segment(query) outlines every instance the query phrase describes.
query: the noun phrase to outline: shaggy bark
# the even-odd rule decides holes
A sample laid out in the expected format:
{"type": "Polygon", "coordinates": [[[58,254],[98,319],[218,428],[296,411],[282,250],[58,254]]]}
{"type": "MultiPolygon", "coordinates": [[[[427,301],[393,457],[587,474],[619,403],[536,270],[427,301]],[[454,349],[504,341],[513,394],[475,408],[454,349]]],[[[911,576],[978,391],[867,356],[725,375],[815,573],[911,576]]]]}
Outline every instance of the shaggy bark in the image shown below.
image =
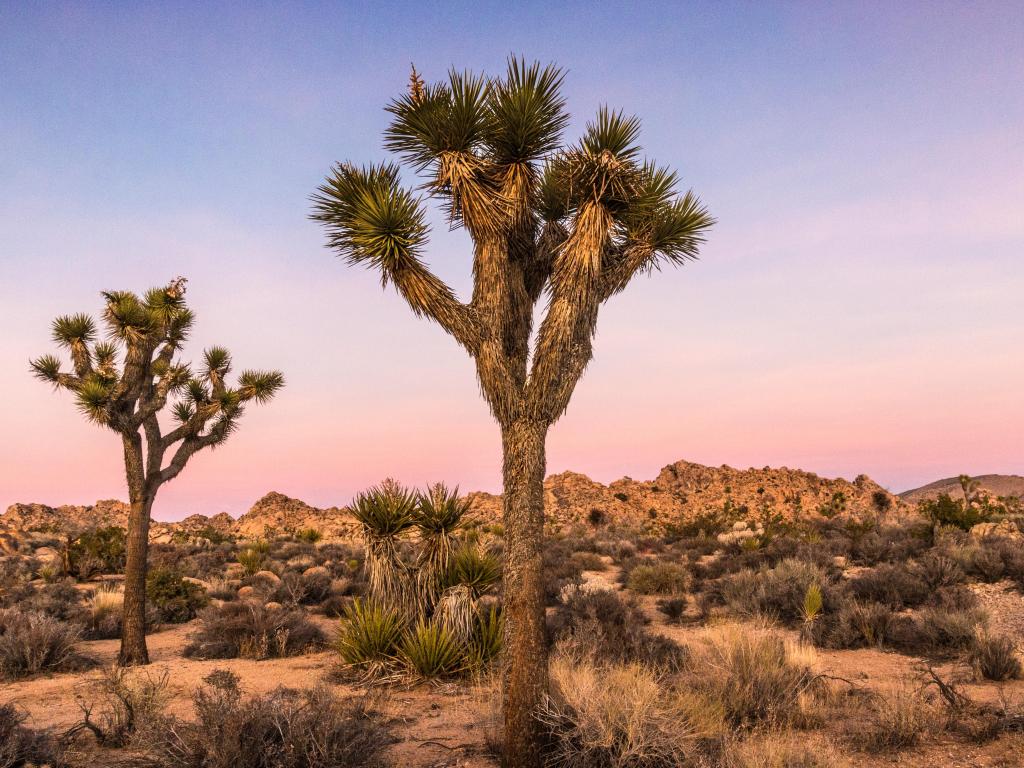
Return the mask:
{"type": "Polygon", "coordinates": [[[122,635],[118,663],[123,666],[144,665],[150,663],[145,636],[146,588],[148,545],[148,536],[153,497],[144,497],[132,501],[128,522],[122,635]]]}
{"type": "Polygon", "coordinates": [[[545,452],[546,424],[523,421],[514,423],[503,429],[503,454],[505,553],[503,577],[505,643],[503,701],[506,765],[512,768],[531,765],[540,748],[539,735],[533,715],[547,690],[547,654],[544,621],[544,602],[542,558],[544,511],[543,506],[543,483],[546,464],[545,452]]]}

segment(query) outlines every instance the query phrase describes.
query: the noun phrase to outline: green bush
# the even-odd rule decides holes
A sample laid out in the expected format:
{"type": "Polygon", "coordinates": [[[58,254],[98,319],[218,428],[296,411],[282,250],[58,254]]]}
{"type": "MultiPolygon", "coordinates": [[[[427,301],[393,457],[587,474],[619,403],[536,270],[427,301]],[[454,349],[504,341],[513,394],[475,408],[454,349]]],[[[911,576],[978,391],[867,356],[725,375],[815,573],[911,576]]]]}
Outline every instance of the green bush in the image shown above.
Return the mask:
{"type": "Polygon", "coordinates": [[[67,549],[67,571],[71,575],[83,578],[88,578],[98,573],[121,573],[124,569],[126,558],[126,531],[117,525],[88,530],[70,542],[67,549]]]}
{"type": "Polygon", "coordinates": [[[404,623],[398,612],[373,602],[356,599],[345,611],[337,639],[336,646],[344,662],[351,666],[372,671],[377,671],[392,664],[397,657],[399,644],[403,636],[404,623]]]}
{"type": "Polygon", "coordinates": [[[963,499],[954,499],[947,494],[941,494],[935,499],[922,500],[919,504],[919,512],[934,526],[949,526],[969,531],[974,525],[990,520],[993,510],[986,504],[967,504],[963,499]]]}
{"type": "Polygon", "coordinates": [[[295,535],[298,540],[309,543],[314,544],[322,540],[323,536],[322,532],[315,528],[309,527],[297,531],[295,535]]]}
{"type": "Polygon", "coordinates": [[[207,592],[202,586],[186,580],[176,571],[166,568],[151,568],[146,577],[146,592],[148,601],[158,610],[162,620],[169,623],[184,623],[196,617],[200,609],[208,604],[207,592]]]}
{"type": "Polygon", "coordinates": [[[502,649],[504,624],[502,614],[497,607],[493,606],[488,610],[482,611],[478,614],[469,646],[469,655],[471,663],[475,666],[484,666],[497,658],[502,649]]]}
{"type": "Polygon", "coordinates": [[[400,656],[412,672],[422,679],[432,679],[454,675],[464,669],[467,663],[464,652],[451,632],[440,623],[420,621],[406,633],[400,644],[400,656]]]}

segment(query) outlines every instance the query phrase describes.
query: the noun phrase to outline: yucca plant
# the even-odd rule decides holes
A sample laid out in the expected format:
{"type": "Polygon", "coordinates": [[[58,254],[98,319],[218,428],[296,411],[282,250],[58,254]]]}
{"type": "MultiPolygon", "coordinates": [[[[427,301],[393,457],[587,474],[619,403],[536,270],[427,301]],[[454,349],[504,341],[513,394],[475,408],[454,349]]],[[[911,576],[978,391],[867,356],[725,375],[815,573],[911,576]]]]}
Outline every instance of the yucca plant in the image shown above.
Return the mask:
{"type": "Polygon", "coordinates": [[[238,553],[237,560],[242,566],[246,575],[250,576],[261,570],[266,560],[265,555],[257,549],[249,547],[238,553]]]}
{"type": "Polygon", "coordinates": [[[463,670],[467,662],[464,649],[447,627],[435,622],[429,622],[421,618],[404,636],[401,645],[401,657],[411,672],[423,679],[432,679],[454,675],[463,670]]]}
{"type": "Polygon", "coordinates": [[[806,589],[801,609],[801,613],[803,620],[803,637],[810,639],[812,632],[814,623],[817,619],[823,606],[823,597],[821,589],[817,584],[811,583],[806,589]]]}
{"type": "Polygon", "coordinates": [[[394,664],[405,627],[405,622],[401,614],[396,610],[372,601],[365,601],[357,598],[346,609],[340,625],[336,646],[345,663],[372,673],[378,672],[394,664]]]}
{"type": "Polygon", "coordinates": [[[474,666],[484,666],[497,658],[502,650],[503,632],[503,618],[500,610],[495,606],[491,606],[488,610],[479,612],[475,618],[474,629],[469,646],[469,656],[474,666]]]}
{"type": "Polygon", "coordinates": [[[455,552],[443,581],[443,589],[437,602],[434,611],[440,622],[452,632],[461,643],[468,643],[473,631],[473,623],[478,613],[479,599],[494,587],[500,578],[501,566],[497,558],[475,546],[465,545],[455,552]]]}
{"type": "Polygon", "coordinates": [[[417,500],[416,493],[389,479],[356,497],[349,508],[359,525],[365,551],[365,567],[370,597],[382,604],[399,607],[403,612],[410,612],[413,598],[407,564],[402,559],[399,546],[402,535],[413,526],[417,500]]]}
{"type": "Polygon", "coordinates": [[[425,202],[401,182],[399,166],[337,164],[314,197],[313,218],[324,225],[330,246],[352,264],[363,264],[380,271],[384,285],[393,284],[415,313],[438,322],[473,358],[482,394],[502,431],[504,492],[506,628],[505,721],[505,764],[517,768],[540,765],[540,729],[533,715],[544,699],[547,683],[542,557],[545,445],[548,429],[563,414],[590,359],[599,308],[637,276],[694,260],[713,220],[693,193],[678,193],[678,175],[641,158],[638,120],[603,107],[575,144],[564,145],[560,134],[570,121],[561,92],[562,71],[511,58],[503,76],[489,77],[452,70],[442,83],[428,84],[413,70],[408,91],[387,105],[392,118],[384,142],[412,171],[423,175],[426,194],[439,200],[452,225],[465,228],[472,243],[473,297],[465,304],[422,260],[428,234],[425,202]],[[535,333],[534,309],[543,296],[548,307],[535,333]]]}
{"type": "Polygon", "coordinates": [[[102,341],[96,321],[84,314],[61,316],[52,322],[53,340],[69,352],[73,372],[64,372],[60,358],[49,354],[30,362],[35,377],[73,393],[78,407],[86,418],[121,435],[130,502],[124,592],[124,618],[119,663],[124,665],[149,663],[145,634],[145,588],[149,525],[153,503],[161,486],[178,476],[196,452],[223,444],[236,428],[247,403],[267,403],[285,383],[280,371],[243,371],[234,387],[226,382],[233,363],[229,352],[220,346],[205,350],[203,365],[195,370],[177,357],[194,321],[193,313],[185,304],[185,279],[179,278],[139,296],[127,291],[104,291],[105,308],[102,316],[108,337],[102,341]],[[169,408],[174,424],[170,429],[159,416],[169,408]]]}
{"type": "Polygon", "coordinates": [[[469,508],[469,502],[459,499],[458,488],[450,490],[442,483],[433,484],[425,493],[418,494],[414,520],[414,525],[419,537],[416,576],[418,595],[421,607],[425,610],[437,600],[443,578],[448,569],[451,558],[457,544],[457,536],[464,527],[469,508]]]}

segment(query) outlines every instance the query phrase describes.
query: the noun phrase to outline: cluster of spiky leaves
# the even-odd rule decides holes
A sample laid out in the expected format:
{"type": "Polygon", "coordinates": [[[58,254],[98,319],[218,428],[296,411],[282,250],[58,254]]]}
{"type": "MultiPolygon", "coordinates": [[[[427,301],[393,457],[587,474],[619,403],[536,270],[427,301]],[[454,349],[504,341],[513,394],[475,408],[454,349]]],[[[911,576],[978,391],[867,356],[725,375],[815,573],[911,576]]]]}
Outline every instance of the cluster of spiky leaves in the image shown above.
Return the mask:
{"type": "Polygon", "coordinates": [[[71,371],[64,372],[60,358],[48,354],[30,362],[33,373],[40,379],[72,392],[82,413],[92,421],[126,435],[144,429],[150,444],[150,469],[145,480],[157,484],[172,478],[197,449],[219,445],[233,432],[246,402],[266,403],[283,385],[283,375],[275,371],[244,371],[233,388],[225,383],[232,364],[228,350],[216,346],[205,351],[203,368],[196,370],[176,358],[194,322],[194,315],[185,303],[185,279],[179,278],[162,287],[150,289],[142,296],[126,291],[104,291],[105,306],[101,317],[106,333],[103,339],[94,319],[84,313],[58,317],[53,323],[53,340],[71,356],[71,371]],[[178,426],[164,433],[157,417],[173,399],[170,410],[178,426]],[[165,450],[181,443],[168,467],[158,466],[165,450]]]}
{"type": "Polygon", "coordinates": [[[481,616],[480,601],[500,581],[500,563],[466,535],[468,503],[458,497],[458,491],[439,483],[417,493],[389,479],[357,496],[349,508],[359,524],[365,548],[369,601],[354,606],[342,620],[339,645],[345,662],[374,676],[402,665],[421,678],[453,673],[469,665],[473,659],[482,664],[495,656],[482,653],[480,647],[494,648],[495,640],[480,635],[494,630],[497,613],[489,619],[481,616]],[[387,651],[381,650],[374,639],[385,635],[391,639],[387,651]],[[401,643],[391,629],[397,621],[401,643]],[[403,550],[410,548],[413,553],[403,557],[403,550]]]}
{"type": "Polygon", "coordinates": [[[331,247],[350,261],[379,269],[385,283],[393,282],[416,313],[434,319],[475,357],[481,386],[494,415],[504,424],[523,417],[550,424],[563,412],[576,382],[589,361],[599,305],[626,286],[638,274],[695,258],[713,220],[693,193],[679,191],[677,174],[642,158],[637,119],[603,107],[575,144],[563,145],[562,133],[569,121],[561,91],[563,72],[511,57],[502,78],[452,70],[445,81],[427,85],[414,70],[409,91],[386,106],[392,118],[384,144],[425,180],[424,190],[444,205],[452,225],[466,228],[474,243],[474,288],[472,301],[464,305],[421,259],[428,236],[424,202],[402,183],[397,165],[362,167],[339,164],[314,197],[314,217],[325,225],[331,247]],[[535,339],[532,328],[533,306],[546,292],[549,306],[535,339]]]}

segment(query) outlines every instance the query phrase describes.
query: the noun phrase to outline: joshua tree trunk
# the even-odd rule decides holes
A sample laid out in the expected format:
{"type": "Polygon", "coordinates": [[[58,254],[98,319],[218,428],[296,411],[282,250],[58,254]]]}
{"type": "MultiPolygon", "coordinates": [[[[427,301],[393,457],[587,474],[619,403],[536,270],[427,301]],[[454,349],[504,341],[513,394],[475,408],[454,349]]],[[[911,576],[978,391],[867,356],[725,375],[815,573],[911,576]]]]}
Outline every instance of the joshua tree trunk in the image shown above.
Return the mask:
{"type": "Polygon", "coordinates": [[[547,655],[544,620],[544,596],[542,570],[543,516],[546,424],[519,420],[503,428],[504,519],[506,543],[504,566],[505,677],[504,700],[505,768],[525,768],[536,764],[540,754],[539,733],[533,710],[547,689],[547,655]]]}
{"type": "Polygon", "coordinates": [[[147,568],[148,536],[151,509],[154,500],[152,496],[135,497],[133,493],[127,528],[127,554],[125,572],[122,643],[119,655],[119,664],[123,666],[148,664],[149,660],[145,637],[146,590],[145,585],[147,568]]]}

